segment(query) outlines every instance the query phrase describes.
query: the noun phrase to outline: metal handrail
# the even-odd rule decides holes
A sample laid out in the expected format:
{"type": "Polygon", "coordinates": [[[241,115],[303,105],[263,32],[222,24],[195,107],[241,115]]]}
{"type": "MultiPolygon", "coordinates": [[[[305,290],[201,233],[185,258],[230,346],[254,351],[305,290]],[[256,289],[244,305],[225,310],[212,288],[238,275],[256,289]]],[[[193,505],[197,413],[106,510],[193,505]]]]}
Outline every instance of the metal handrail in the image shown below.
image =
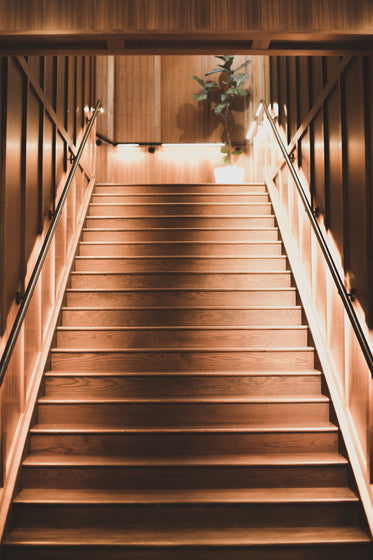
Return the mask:
{"type": "Polygon", "coordinates": [[[280,148],[286,163],[289,168],[297,189],[322,251],[335,284],[353,328],[366,361],[373,378],[373,356],[359,320],[352,305],[348,294],[321,230],[316,220],[311,206],[302,185],[277,128],[264,99],[263,98],[260,102],[280,148]]]}
{"type": "Polygon", "coordinates": [[[101,107],[101,100],[98,100],[91,118],[89,121],[81,143],[76,154],[63,191],[54,214],[43,244],[36,263],[32,273],[26,290],[21,302],[20,307],[8,339],[0,364],[0,386],[2,385],[11,356],[21,328],[34,291],[44,262],[61,214],[71,185],[89,136],[98,113],[101,107]]]}

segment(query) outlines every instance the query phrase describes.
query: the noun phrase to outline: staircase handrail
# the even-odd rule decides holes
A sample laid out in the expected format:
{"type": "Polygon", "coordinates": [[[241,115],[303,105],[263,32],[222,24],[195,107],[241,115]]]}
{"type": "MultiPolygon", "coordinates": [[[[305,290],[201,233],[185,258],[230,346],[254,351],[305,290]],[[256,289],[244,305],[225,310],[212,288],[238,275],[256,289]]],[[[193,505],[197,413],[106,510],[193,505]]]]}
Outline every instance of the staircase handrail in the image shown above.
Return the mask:
{"type": "Polygon", "coordinates": [[[350,300],[352,294],[347,292],[322,232],[315,218],[314,211],[303,188],[301,181],[294,167],[274,121],[269,111],[265,100],[261,99],[259,105],[263,107],[264,112],[272,129],[285,161],[290,171],[298,192],[300,196],[307,215],[309,219],[335,284],[353,328],[367,364],[373,379],[373,355],[358,318],[350,300]]]}
{"type": "Polygon", "coordinates": [[[82,155],[85,148],[94,123],[101,107],[101,100],[98,100],[94,109],[92,116],[89,120],[80,145],[75,156],[73,153],[73,163],[60,198],[38,257],[26,289],[21,301],[20,306],[3,353],[0,364],[0,388],[3,383],[8,366],[20,331],[28,308],[46,257],[48,249],[50,245],[65,203],[69,191],[82,155]]]}

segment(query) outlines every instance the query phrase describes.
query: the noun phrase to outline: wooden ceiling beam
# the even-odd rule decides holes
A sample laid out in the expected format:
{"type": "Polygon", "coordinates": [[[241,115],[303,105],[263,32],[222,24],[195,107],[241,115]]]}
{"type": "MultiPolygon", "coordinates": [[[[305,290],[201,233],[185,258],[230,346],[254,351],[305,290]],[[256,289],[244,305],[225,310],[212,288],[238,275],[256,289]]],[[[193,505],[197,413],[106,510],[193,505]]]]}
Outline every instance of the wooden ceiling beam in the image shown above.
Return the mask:
{"type": "Polygon", "coordinates": [[[307,54],[314,52],[330,54],[335,52],[361,54],[371,53],[373,48],[373,0],[150,0],[11,0],[0,0],[0,54],[72,53],[115,54],[136,53],[143,54],[168,52],[173,54],[232,52],[241,53],[257,52],[269,54],[278,54],[289,51],[307,54]]]}

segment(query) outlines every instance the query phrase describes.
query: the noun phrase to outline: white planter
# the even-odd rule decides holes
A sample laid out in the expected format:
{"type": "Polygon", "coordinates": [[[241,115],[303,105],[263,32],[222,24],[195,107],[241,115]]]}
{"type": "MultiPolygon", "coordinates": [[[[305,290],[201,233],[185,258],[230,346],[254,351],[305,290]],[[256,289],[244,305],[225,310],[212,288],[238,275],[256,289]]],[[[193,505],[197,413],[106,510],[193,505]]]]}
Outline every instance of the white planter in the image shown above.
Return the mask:
{"type": "Polygon", "coordinates": [[[219,167],[214,169],[215,182],[221,184],[239,184],[243,183],[244,177],[245,169],[242,167],[230,165],[219,167]]]}

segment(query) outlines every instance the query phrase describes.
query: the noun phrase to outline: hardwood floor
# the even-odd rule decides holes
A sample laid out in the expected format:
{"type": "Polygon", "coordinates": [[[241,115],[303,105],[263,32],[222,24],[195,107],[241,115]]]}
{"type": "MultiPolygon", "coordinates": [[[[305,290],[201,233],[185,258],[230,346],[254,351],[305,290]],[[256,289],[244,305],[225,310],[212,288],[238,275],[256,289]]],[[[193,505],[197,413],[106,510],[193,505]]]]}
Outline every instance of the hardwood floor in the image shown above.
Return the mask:
{"type": "Polygon", "coordinates": [[[97,185],[90,206],[51,354],[30,432],[3,547],[7,560],[45,559],[210,560],[339,560],[372,558],[371,540],[341,437],[304,318],[264,185],[126,185],[97,185]]]}

